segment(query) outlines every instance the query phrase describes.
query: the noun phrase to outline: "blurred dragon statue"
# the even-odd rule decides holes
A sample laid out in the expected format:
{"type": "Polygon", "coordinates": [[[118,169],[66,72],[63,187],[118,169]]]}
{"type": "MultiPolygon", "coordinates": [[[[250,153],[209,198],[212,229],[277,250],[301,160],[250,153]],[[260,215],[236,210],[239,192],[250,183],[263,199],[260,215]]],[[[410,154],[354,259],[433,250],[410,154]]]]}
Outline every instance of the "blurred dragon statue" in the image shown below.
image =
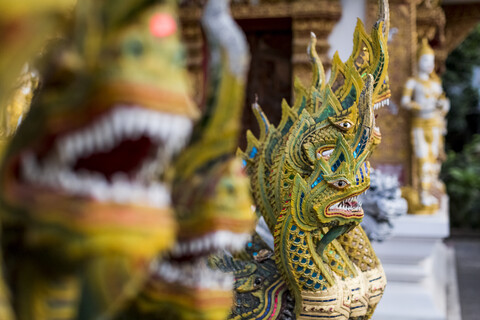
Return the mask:
{"type": "MultiPolygon", "coordinates": [[[[82,0],[77,3],[72,16],[64,25],[65,36],[52,40],[38,64],[41,77],[40,87],[27,114],[6,148],[1,170],[2,182],[1,204],[2,240],[6,283],[11,293],[12,309],[4,319],[112,319],[118,317],[145,319],[160,309],[163,316],[173,311],[175,319],[221,319],[227,316],[231,303],[231,288],[233,279],[220,273],[218,283],[211,284],[211,272],[203,262],[205,256],[217,249],[234,250],[243,246],[254,226],[248,180],[235,154],[248,58],[246,43],[231,19],[220,30],[215,24],[229,19],[226,1],[213,1],[205,22],[212,57],[209,72],[210,83],[203,117],[190,100],[182,47],[180,43],[176,1],[132,0],[119,2],[111,0],[82,0]],[[187,273],[177,278],[165,271],[174,265],[187,273]],[[156,300],[151,310],[150,292],[156,300]],[[217,299],[208,298],[208,294],[216,294],[217,299]],[[181,285],[171,284],[180,279],[181,285]]],[[[48,1],[49,9],[61,9],[57,7],[48,1]]]]}
{"type": "Polygon", "coordinates": [[[119,5],[114,1],[78,1],[73,18],[65,27],[66,36],[56,40],[46,50],[39,65],[41,85],[29,111],[6,150],[1,170],[2,180],[2,238],[6,277],[11,293],[16,319],[90,319],[115,314],[145,281],[150,260],[174,244],[176,225],[170,198],[169,182],[158,179],[168,170],[170,160],[186,143],[198,112],[189,99],[177,27],[175,5],[169,1],[129,1],[119,5]]]}
{"type": "Polygon", "coordinates": [[[368,158],[381,139],[379,128],[375,126],[374,110],[386,104],[390,95],[387,76],[388,58],[387,44],[389,25],[388,1],[380,1],[378,20],[369,36],[359,20],[355,30],[353,52],[345,64],[335,53],[330,79],[327,84],[323,68],[315,49],[316,37],[312,34],[309,53],[313,66],[313,79],[311,85],[305,88],[297,82],[295,86],[296,100],[291,108],[285,100],[282,104],[282,117],[279,126],[272,125],[256,102],[253,107],[261,132],[258,138],[247,132],[248,145],[245,151],[239,151],[251,180],[251,187],[257,210],[261,217],[257,232],[241,254],[216,256],[210,260],[211,265],[225,272],[234,272],[236,295],[230,319],[301,319],[324,318],[347,319],[370,319],[383,293],[386,282],[384,271],[363,229],[359,226],[364,214],[357,197],[369,188],[370,167],[368,158]]]}
{"type": "Polygon", "coordinates": [[[235,154],[240,133],[240,124],[249,60],[246,37],[230,15],[229,0],[209,0],[205,6],[202,21],[203,28],[207,39],[209,53],[205,104],[202,118],[195,125],[190,143],[176,160],[173,184],[173,199],[178,227],[176,244],[167,254],[158,258],[152,265],[149,279],[138,296],[124,313],[119,314],[118,319],[184,319],[191,320],[198,319],[221,320],[227,318],[231,308],[233,296],[233,275],[209,267],[207,259],[213,253],[224,250],[234,252],[242,249],[247,242],[255,225],[256,217],[251,209],[253,202],[250,192],[250,185],[241,161],[235,154]]]}

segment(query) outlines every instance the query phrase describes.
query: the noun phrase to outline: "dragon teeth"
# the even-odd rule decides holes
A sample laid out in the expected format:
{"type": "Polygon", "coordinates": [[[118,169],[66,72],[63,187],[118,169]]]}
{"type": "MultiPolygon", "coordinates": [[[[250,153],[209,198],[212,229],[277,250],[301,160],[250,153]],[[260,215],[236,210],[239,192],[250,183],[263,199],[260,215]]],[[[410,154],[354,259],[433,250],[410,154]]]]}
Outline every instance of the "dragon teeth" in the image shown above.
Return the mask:
{"type": "Polygon", "coordinates": [[[234,233],[229,231],[221,230],[205,235],[205,236],[188,241],[179,241],[172,250],[172,256],[177,257],[188,255],[198,255],[207,252],[211,252],[225,249],[232,252],[238,251],[242,249],[247,241],[251,238],[251,234],[247,233],[234,233]]]}
{"type": "Polygon", "coordinates": [[[233,289],[233,275],[229,273],[213,270],[208,267],[207,263],[203,258],[193,263],[175,263],[164,260],[157,260],[152,263],[150,267],[151,272],[168,283],[184,285],[191,288],[229,291],[233,289]]]}
{"type": "Polygon", "coordinates": [[[92,197],[101,201],[110,201],[123,204],[148,204],[153,207],[162,208],[171,205],[170,192],[165,184],[155,182],[145,185],[134,181],[130,181],[125,175],[119,174],[115,174],[112,178],[112,182],[109,183],[101,174],[83,171],[75,173],[57,165],[52,165],[41,168],[33,154],[29,153],[22,157],[21,170],[22,177],[26,180],[39,185],[43,185],[54,188],[60,188],[69,193],[81,196],[92,197]]]}
{"type": "Polygon", "coordinates": [[[34,153],[26,153],[21,156],[21,174],[25,180],[41,186],[59,188],[69,193],[81,196],[92,197],[98,200],[126,204],[148,204],[154,207],[163,208],[170,205],[170,191],[164,184],[150,181],[151,177],[157,173],[161,173],[172,155],[185,145],[190,135],[193,123],[186,117],[158,112],[142,108],[138,106],[119,106],[114,108],[107,114],[98,119],[89,126],[62,136],[56,140],[55,146],[40,164],[34,153]],[[119,173],[112,176],[112,182],[108,182],[102,174],[86,171],[74,172],[71,167],[79,157],[86,157],[96,152],[107,152],[124,139],[134,140],[144,134],[160,144],[156,157],[145,160],[132,182],[126,176],[119,173]]]}
{"type": "Polygon", "coordinates": [[[87,127],[66,135],[58,139],[56,143],[56,151],[58,152],[60,160],[65,163],[71,163],[80,157],[86,157],[96,152],[108,152],[116,145],[125,139],[129,139],[134,140],[143,135],[149,136],[152,140],[165,145],[164,152],[175,153],[185,145],[191,133],[193,124],[187,117],[154,111],[142,108],[138,106],[126,106],[120,105],[87,127]]]}
{"type": "Polygon", "coordinates": [[[334,204],[330,207],[331,211],[333,209],[338,209],[349,210],[357,209],[361,208],[362,203],[361,202],[356,199],[358,199],[358,195],[348,198],[334,204]],[[353,206],[352,206],[348,203],[353,202],[356,204],[353,206]]]}
{"type": "Polygon", "coordinates": [[[387,99],[383,100],[374,104],[374,110],[377,110],[383,107],[384,106],[388,106],[390,103],[390,99],[387,99]]]}

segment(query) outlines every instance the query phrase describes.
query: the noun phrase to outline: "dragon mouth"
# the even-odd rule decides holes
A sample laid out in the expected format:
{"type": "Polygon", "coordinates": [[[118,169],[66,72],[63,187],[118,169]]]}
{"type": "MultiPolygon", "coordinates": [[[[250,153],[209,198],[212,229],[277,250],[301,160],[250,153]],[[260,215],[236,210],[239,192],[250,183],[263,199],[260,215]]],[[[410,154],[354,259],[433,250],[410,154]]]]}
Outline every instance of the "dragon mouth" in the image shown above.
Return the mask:
{"type": "Polygon", "coordinates": [[[328,161],[333,153],[334,151],[334,146],[327,146],[323,147],[318,150],[317,151],[317,159],[323,158],[328,161]]]}
{"type": "Polygon", "coordinates": [[[158,182],[172,156],[185,145],[192,128],[192,122],[188,117],[150,110],[136,105],[116,105],[107,112],[95,118],[82,127],[56,135],[43,152],[36,152],[31,149],[20,154],[20,176],[26,182],[34,186],[44,188],[78,197],[89,198],[102,202],[110,202],[122,204],[136,204],[162,208],[170,204],[170,191],[165,184],[158,182]]]}
{"type": "Polygon", "coordinates": [[[323,225],[324,227],[328,228],[328,230],[317,244],[317,253],[323,257],[323,253],[328,244],[353,228],[358,224],[360,219],[365,215],[362,206],[362,202],[357,197],[369,188],[366,188],[360,192],[342,199],[329,205],[325,210],[325,216],[329,218],[335,218],[350,219],[345,222],[335,219],[323,225]]]}
{"type": "Polygon", "coordinates": [[[328,206],[326,209],[326,216],[329,217],[336,217],[334,216],[345,218],[362,218],[364,214],[362,206],[362,202],[358,200],[358,194],[357,194],[346,198],[345,198],[328,206]]]}
{"type": "Polygon", "coordinates": [[[386,99],[381,100],[374,104],[374,110],[377,110],[385,106],[388,106],[390,102],[390,99],[388,98],[384,98],[386,99]]]}
{"type": "Polygon", "coordinates": [[[210,268],[206,259],[199,259],[194,262],[186,263],[164,260],[157,260],[152,263],[150,267],[151,272],[154,277],[172,285],[179,285],[183,287],[193,289],[191,293],[195,294],[196,291],[205,290],[232,291],[233,287],[233,275],[216,270],[210,268]]]}
{"type": "Polygon", "coordinates": [[[172,248],[171,255],[172,259],[180,261],[185,260],[187,261],[208,255],[222,250],[226,250],[230,252],[235,252],[242,249],[247,241],[251,238],[251,234],[247,233],[236,233],[224,230],[219,230],[194,239],[188,240],[178,241],[173,249],[172,248]]]}
{"type": "Polygon", "coordinates": [[[241,234],[225,231],[218,231],[187,241],[178,241],[174,247],[170,252],[169,257],[156,259],[152,264],[150,271],[153,277],[167,284],[175,285],[190,294],[200,291],[221,291],[228,292],[233,289],[233,275],[219,270],[215,270],[209,267],[207,258],[210,254],[224,250],[235,252],[241,250],[246,242],[252,237],[249,233],[241,234]]]}
{"type": "Polygon", "coordinates": [[[193,239],[187,240],[179,240],[171,251],[168,258],[159,259],[153,264],[152,271],[154,276],[161,279],[167,283],[174,283],[193,290],[219,290],[228,291],[232,290],[233,282],[232,276],[219,270],[214,270],[208,267],[206,261],[207,257],[211,254],[220,252],[223,250],[230,252],[236,252],[244,248],[245,243],[251,238],[251,234],[247,233],[237,233],[221,230],[193,239]]]}

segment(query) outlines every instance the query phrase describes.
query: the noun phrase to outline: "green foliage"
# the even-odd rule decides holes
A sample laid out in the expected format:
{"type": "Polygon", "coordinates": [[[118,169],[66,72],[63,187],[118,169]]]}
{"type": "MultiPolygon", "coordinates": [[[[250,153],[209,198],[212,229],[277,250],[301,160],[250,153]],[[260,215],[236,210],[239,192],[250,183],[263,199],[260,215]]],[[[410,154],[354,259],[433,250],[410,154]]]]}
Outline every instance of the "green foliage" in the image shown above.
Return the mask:
{"type": "Polygon", "coordinates": [[[467,141],[471,141],[473,134],[478,133],[478,125],[471,121],[474,117],[478,117],[479,93],[477,88],[472,87],[472,82],[473,68],[480,65],[480,25],[478,25],[471,33],[448,57],[446,63],[446,71],[442,77],[443,84],[447,95],[451,102],[451,110],[447,116],[448,122],[448,134],[446,138],[446,142],[447,148],[459,152],[467,141]]]}
{"type": "Polygon", "coordinates": [[[480,102],[479,89],[472,86],[473,69],[480,66],[480,24],[471,33],[448,57],[446,63],[447,70],[442,77],[443,84],[447,95],[451,102],[451,109],[447,116],[448,124],[448,133],[446,137],[446,145],[448,152],[448,156],[442,168],[442,177],[445,182],[450,199],[450,209],[451,225],[455,227],[480,229],[480,127],[478,123],[480,118],[479,106],[480,102]]]}
{"type": "Polygon", "coordinates": [[[466,145],[462,151],[457,153],[451,150],[448,153],[447,159],[443,165],[442,171],[442,175],[447,187],[447,191],[450,198],[450,214],[452,226],[464,228],[480,228],[480,135],[474,135],[472,141],[466,145]]]}

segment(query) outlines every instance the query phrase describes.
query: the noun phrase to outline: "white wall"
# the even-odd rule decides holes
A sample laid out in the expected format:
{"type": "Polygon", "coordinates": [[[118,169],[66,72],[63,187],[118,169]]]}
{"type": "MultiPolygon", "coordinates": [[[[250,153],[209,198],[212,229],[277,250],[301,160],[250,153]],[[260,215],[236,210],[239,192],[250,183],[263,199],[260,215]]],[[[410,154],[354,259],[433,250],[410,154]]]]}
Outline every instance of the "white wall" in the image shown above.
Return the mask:
{"type": "Polygon", "coordinates": [[[328,39],[330,46],[329,55],[330,59],[334,54],[337,50],[342,61],[346,61],[350,55],[353,47],[353,35],[357,20],[359,17],[365,24],[365,16],[366,0],[341,0],[342,8],[342,16],[340,20],[334,28],[328,39]]]}

